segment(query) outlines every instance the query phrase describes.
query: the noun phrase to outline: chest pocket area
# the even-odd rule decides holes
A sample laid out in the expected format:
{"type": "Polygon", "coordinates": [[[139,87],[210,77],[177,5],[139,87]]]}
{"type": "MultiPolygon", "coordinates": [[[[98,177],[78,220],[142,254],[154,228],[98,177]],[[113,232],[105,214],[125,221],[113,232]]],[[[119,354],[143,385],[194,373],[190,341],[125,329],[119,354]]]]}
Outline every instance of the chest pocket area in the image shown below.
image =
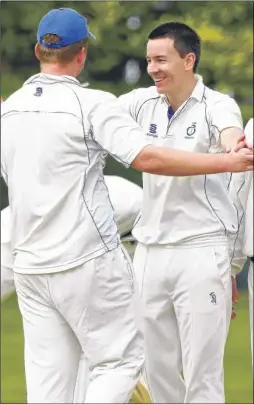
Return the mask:
{"type": "Polygon", "coordinates": [[[206,153],[209,151],[210,143],[210,137],[209,128],[207,123],[205,119],[199,120],[191,118],[191,119],[186,118],[179,126],[179,119],[170,129],[173,133],[175,140],[175,148],[187,151],[194,152],[206,153]]]}
{"type": "Polygon", "coordinates": [[[165,138],[166,137],[168,121],[167,114],[167,106],[159,104],[155,104],[151,102],[146,104],[142,110],[137,121],[143,130],[146,136],[147,140],[156,145],[160,143],[159,139],[165,138]]]}

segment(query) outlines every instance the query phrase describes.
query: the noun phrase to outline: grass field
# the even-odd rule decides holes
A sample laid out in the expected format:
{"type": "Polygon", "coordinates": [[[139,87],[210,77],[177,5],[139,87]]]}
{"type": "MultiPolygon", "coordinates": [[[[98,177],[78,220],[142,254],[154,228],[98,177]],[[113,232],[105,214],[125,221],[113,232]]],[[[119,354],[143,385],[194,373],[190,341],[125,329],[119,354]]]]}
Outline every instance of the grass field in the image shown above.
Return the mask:
{"type": "MultiPolygon", "coordinates": [[[[225,366],[226,403],[253,403],[253,383],[251,373],[251,361],[249,332],[248,309],[248,298],[246,292],[240,292],[240,301],[237,307],[237,317],[232,323],[226,351],[225,366]]],[[[1,304],[1,403],[10,403],[14,404],[19,403],[25,403],[25,389],[23,359],[23,343],[21,319],[17,307],[16,297],[14,295],[1,304]]],[[[137,400],[138,394],[134,394],[132,402],[142,402],[137,400]]]]}

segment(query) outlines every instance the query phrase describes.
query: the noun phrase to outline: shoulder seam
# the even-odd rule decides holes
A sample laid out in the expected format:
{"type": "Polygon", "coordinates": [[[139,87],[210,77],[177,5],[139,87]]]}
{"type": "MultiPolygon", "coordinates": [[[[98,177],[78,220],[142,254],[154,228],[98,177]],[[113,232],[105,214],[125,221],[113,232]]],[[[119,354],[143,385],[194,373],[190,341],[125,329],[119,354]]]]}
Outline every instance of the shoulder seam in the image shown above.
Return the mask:
{"type": "Polygon", "coordinates": [[[142,103],[137,113],[135,118],[137,122],[138,116],[139,114],[141,109],[144,105],[146,103],[149,101],[158,99],[161,97],[159,96],[155,97],[153,97],[146,100],[142,103]]]}

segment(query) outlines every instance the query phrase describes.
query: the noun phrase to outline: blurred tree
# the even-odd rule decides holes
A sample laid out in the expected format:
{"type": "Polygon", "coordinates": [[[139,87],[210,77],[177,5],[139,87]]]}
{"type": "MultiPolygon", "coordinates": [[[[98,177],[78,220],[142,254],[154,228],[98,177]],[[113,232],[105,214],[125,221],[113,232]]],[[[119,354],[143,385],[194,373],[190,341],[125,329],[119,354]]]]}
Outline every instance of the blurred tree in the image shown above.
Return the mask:
{"type": "Polygon", "coordinates": [[[203,43],[200,70],[207,85],[214,86],[220,90],[233,94],[239,103],[252,103],[253,91],[253,2],[246,2],[220,3],[216,2],[154,1],[143,2],[129,1],[115,1],[61,2],[57,1],[45,2],[19,2],[7,1],[1,3],[2,47],[1,51],[2,77],[2,91],[5,96],[12,91],[28,76],[38,71],[38,64],[33,53],[33,47],[36,41],[36,29],[42,15],[52,8],[57,7],[72,7],[87,16],[92,31],[97,37],[95,44],[91,42],[87,67],[81,78],[89,81],[91,86],[111,91],[117,95],[130,90],[137,86],[145,86],[153,84],[146,73],[145,50],[148,33],[159,24],[171,20],[176,20],[184,22],[192,26],[201,36],[203,43]],[[126,62],[131,59],[139,62],[141,73],[139,80],[135,83],[129,84],[125,81],[124,74],[126,62]]]}
{"type": "MultiPolygon", "coordinates": [[[[34,2],[5,1],[1,3],[1,66],[2,74],[1,93],[5,97],[17,89],[26,78],[37,72],[39,67],[33,52],[33,48],[36,41],[36,29],[41,18],[50,8],[72,7],[83,14],[88,18],[90,28],[97,38],[95,42],[91,41],[89,49],[89,57],[85,71],[80,77],[81,81],[88,81],[91,87],[106,90],[118,95],[131,90],[136,87],[153,85],[147,74],[145,56],[147,36],[151,30],[161,23],[169,21],[181,21],[191,26],[200,34],[203,43],[201,61],[199,70],[206,84],[221,91],[232,94],[239,104],[245,121],[253,114],[253,2],[247,1],[222,2],[160,1],[139,2],[135,1],[76,1],[62,2],[58,1],[34,2]],[[132,66],[139,68],[136,72],[137,79],[126,81],[125,77],[126,69],[126,63],[131,60],[132,66]]],[[[126,171],[124,167],[109,158],[106,172],[119,174],[140,183],[141,179],[139,174],[130,169],[126,171]]]]}

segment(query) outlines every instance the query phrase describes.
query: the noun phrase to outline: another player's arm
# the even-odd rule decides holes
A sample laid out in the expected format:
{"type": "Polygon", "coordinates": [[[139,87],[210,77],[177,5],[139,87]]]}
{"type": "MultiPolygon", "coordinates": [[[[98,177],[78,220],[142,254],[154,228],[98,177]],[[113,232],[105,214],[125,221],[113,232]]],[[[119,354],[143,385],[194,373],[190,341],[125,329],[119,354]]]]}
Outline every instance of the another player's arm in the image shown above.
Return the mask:
{"type": "MultiPolygon", "coordinates": [[[[245,146],[244,138],[245,138],[242,127],[242,119],[240,109],[234,100],[229,97],[225,97],[213,105],[209,112],[209,114],[211,129],[218,141],[217,146],[219,149],[223,148],[227,153],[231,150],[237,151],[245,146]]],[[[134,90],[129,93],[122,95],[118,99],[122,107],[136,120],[138,115],[137,112],[144,101],[142,96],[147,98],[148,89],[140,89],[138,90],[134,90]]],[[[156,90],[155,94],[151,94],[151,97],[156,96],[156,90]]]]}
{"type": "Polygon", "coordinates": [[[213,155],[183,151],[167,148],[157,147],[150,145],[144,133],[132,118],[120,106],[117,100],[112,95],[108,95],[106,100],[100,100],[92,109],[88,117],[91,127],[94,139],[101,147],[109,152],[113,157],[127,166],[130,165],[137,170],[154,174],[174,176],[186,176],[250,170],[253,169],[253,155],[247,151],[238,156],[235,152],[227,155],[213,155]]]}
{"type": "Polygon", "coordinates": [[[236,151],[242,149],[240,148],[246,147],[245,140],[245,136],[242,130],[238,128],[234,127],[230,128],[228,128],[223,130],[221,133],[221,138],[220,140],[222,148],[227,152],[234,150],[236,151]]]}
{"type": "Polygon", "coordinates": [[[221,144],[225,151],[235,150],[237,151],[244,147],[253,148],[253,119],[250,119],[247,124],[245,129],[244,132],[240,129],[236,127],[227,128],[223,130],[222,131],[220,137],[221,144]]]}
{"type": "Polygon", "coordinates": [[[178,176],[186,176],[212,174],[227,172],[235,172],[253,170],[253,156],[251,152],[241,155],[243,159],[238,160],[240,156],[236,156],[232,151],[230,154],[209,154],[188,152],[184,151],[167,148],[151,146],[144,147],[130,165],[140,171],[159,175],[178,176]]]}
{"type": "Polygon", "coordinates": [[[237,151],[245,146],[245,136],[243,130],[243,123],[242,119],[241,112],[237,104],[232,98],[226,96],[219,100],[215,104],[208,108],[208,114],[210,130],[212,134],[216,139],[218,148],[223,148],[226,153],[232,150],[237,151]]]}

